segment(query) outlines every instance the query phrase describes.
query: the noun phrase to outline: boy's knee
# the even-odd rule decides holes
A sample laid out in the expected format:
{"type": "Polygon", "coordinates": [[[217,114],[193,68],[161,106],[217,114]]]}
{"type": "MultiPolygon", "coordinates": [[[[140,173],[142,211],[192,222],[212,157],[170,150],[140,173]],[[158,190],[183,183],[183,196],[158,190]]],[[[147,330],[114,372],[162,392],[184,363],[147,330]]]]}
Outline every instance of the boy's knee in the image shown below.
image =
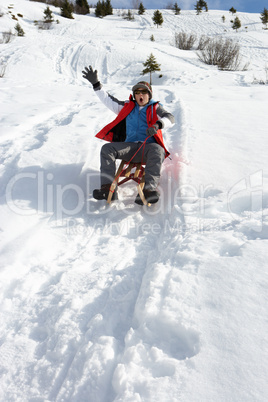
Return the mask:
{"type": "Polygon", "coordinates": [[[101,148],[101,155],[106,155],[110,153],[112,153],[110,152],[114,149],[113,148],[111,143],[105,143],[101,148]]]}
{"type": "Polygon", "coordinates": [[[163,162],[165,158],[165,152],[164,148],[160,145],[156,143],[151,145],[153,145],[153,154],[163,162]]]}

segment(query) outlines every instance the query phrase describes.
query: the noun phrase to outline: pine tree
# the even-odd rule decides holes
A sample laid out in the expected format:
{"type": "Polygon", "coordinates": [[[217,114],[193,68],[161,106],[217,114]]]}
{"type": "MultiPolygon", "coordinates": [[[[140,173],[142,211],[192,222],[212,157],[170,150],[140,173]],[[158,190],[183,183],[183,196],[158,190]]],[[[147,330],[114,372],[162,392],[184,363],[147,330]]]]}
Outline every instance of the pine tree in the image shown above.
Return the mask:
{"type": "Polygon", "coordinates": [[[100,17],[100,18],[104,17],[108,15],[112,15],[113,13],[113,9],[110,0],[102,1],[99,0],[96,5],[95,12],[96,17],[100,17]]]}
{"type": "Polygon", "coordinates": [[[17,31],[17,36],[21,36],[21,37],[25,35],[25,33],[19,23],[17,23],[15,27],[16,33],[17,31]]]}
{"type": "Polygon", "coordinates": [[[99,17],[100,18],[104,16],[104,11],[102,2],[99,0],[96,5],[95,9],[95,13],[96,17],[99,17]]]}
{"type": "Polygon", "coordinates": [[[39,29],[47,30],[51,28],[53,21],[54,23],[54,19],[52,13],[52,12],[48,6],[44,11],[44,19],[41,21],[37,21],[37,25],[39,29]]]}
{"type": "Polygon", "coordinates": [[[105,5],[105,15],[112,15],[113,13],[113,9],[111,3],[111,1],[110,0],[106,0],[105,5]]]}
{"type": "Polygon", "coordinates": [[[199,0],[200,2],[200,6],[201,4],[202,8],[204,8],[207,13],[208,11],[208,7],[207,2],[206,2],[203,0],[199,0]]]}
{"type": "Polygon", "coordinates": [[[236,17],[233,23],[232,28],[236,30],[236,33],[237,31],[241,26],[241,22],[238,17],[236,17]]]}
{"type": "Polygon", "coordinates": [[[78,14],[80,14],[85,15],[90,13],[90,9],[87,0],[76,0],[75,4],[76,4],[75,8],[75,12],[78,14]]]}
{"type": "Polygon", "coordinates": [[[232,12],[230,13],[235,14],[237,10],[235,9],[233,8],[235,7],[231,7],[229,10],[229,12],[232,12]]]}
{"type": "Polygon", "coordinates": [[[268,29],[267,24],[268,26],[268,11],[265,7],[263,13],[261,13],[261,17],[260,18],[263,24],[267,26],[266,27],[265,29],[268,29]]]}
{"type": "Polygon", "coordinates": [[[61,16],[67,18],[72,19],[74,18],[72,12],[73,14],[73,6],[68,0],[64,0],[62,5],[61,8],[61,16]]]}
{"type": "Polygon", "coordinates": [[[201,13],[203,8],[204,8],[206,12],[208,11],[208,7],[206,2],[204,0],[201,0],[197,1],[197,2],[195,6],[195,10],[197,11],[197,14],[200,14],[201,13]]]}
{"type": "Polygon", "coordinates": [[[196,14],[199,15],[202,11],[202,7],[201,7],[199,2],[198,1],[194,7],[196,11],[196,14]]]}
{"type": "Polygon", "coordinates": [[[145,13],[145,9],[142,2],[139,4],[139,8],[138,11],[139,9],[138,13],[139,15],[143,15],[145,13]]]}
{"type": "Polygon", "coordinates": [[[148,73],[150,73],[150,85],[152,85],[152,72],[159,71],[161,71],[160,66],[156,61],[156,60],[153,54],[151,53],[149,57],[147,59],[143,64],[145,68],[142,72],[141,74],[144,75],[148,73]]]}
{"type": "Polygon", "coordinates": [[[52,12],[48,6],[44,11],[44,23],[45,23],[49,24],[53,22],[54,20],[52,13],[52,12]]]}
{"type": "Polygon", "coordinates": [[[181,9],[179,8],[177,3],[175,3],[174,6],[173,10],[174,10],[175,15],[180,15],[181,9]]]}
{"type": "Polygon", "coordinates": [[[158,10],[157,9],[154,13],[152,18],[155,25],[157,25],[157,28],[162,25],[164,21],[163,18],[162,13],[158,10]]]}

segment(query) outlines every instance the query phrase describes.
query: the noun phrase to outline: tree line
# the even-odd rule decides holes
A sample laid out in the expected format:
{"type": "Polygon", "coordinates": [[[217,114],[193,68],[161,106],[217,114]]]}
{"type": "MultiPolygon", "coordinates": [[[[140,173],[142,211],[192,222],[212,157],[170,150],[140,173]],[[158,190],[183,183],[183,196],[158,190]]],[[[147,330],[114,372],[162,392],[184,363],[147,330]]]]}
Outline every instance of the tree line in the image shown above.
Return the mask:
{"type": "MultiPolygon", "coordinates": [[[[89,4],[87,0],[75,0],[75,2],[70,0],[31,0],[42,2],[53,5],[56,7],[60,7],[61,11],[61,16],[68,18],[73,19],[73,13],[80,14],[90,14],[90,8],[94,8],[96,17],[102,18],[108,15],[113,15],[113,8],[110,0],[98,0],[96,4],[89,4]]],[[[202,0],[198,0],[194,6],[197,15],[201,14],[203,10],[208,13],[208,6],[206,1],[202,0]]],[[[154,23],[157,27],[162,25],[164,21],[162,13],[158,10],[156,10],[152,18],[154,23]]],[[[264,29],[268,29],[268,11],[265,7],[262,13],[261,11],[261,22],[265,25],[264,29]]],[[[137,1],[133,2],[134,7],[138,10],[138,14],[140,15],[144,14],[146,10],[142,2],[137,1]]],[[[173,3],[175,4],[170,3],[167,7],[168,9],[172,9],[176,15],[180,15],[182,9],[179,7],[177,2],[173,3]]],[[[238,30],[241,26],[241,22],[237,16],[234,21],[230,21],[233,23],[233,29],[238,30]]],[[[127,17],[126,18],[130,20],[134,19],[133,15],[129,9],[127,17]]],[[[229,10],[230,13],[235,14],[237,11],[233,6],[229,10]]],[[[223,22],[225,21],[224,15],[222,18],[223,22]]]]}
{"type": "MultiPolygon", "coordinates": [[[[95,8],[95,16],[101,18],[113,14],[113,8],[110,0],[100,0],[94,5],[89,5],[87,0],[75,0],[74,4],[67,0],[34,0],[41,2],[46,2],[46,4],[52,4],[55,6],[60,7],[62,17],[73,19],[73,13],[75,12],[79,14],[90,14],[90,8],[95,8]]],[[[54,21],[51,10],[47,7],[44,12],[44,19],[41,21],[35,21],[36,25],[41,29],[49,29],[54,21]]],[[[152,19],[157,28],[163,24],[164,20],[162,13],[158,10],[154,10],[152,19]]],[[[207,13],[208,9],[207,3],[203,0],[198,0],[195,6],[195,9],[198,16],[204,9],[207,13]]],[[[268,29],[268,11],[265,7],[260,18],[265,27],[264,29],[268,29]]],[[[240,19],[236,16],[234,20],[231,20],[232,28],[237,31],[242,25],[240,19]]],[[[173,10],[176,16],[180,14],[181,10],[176,2],[168,7],[173,10]]],[[[139,15],[143,15],[146,10],[141,1],[137,7],[139,15]]],[[[24,32],[18,23],[15,28],[18,36],[24,36],[24,32]]],[[[129,9],[129,14],[127,14],[125,18],[131,20],[135,18],[129,9]]],[[[238,11],[232,7],[228,11],[234,15],[238,11]]],[[[222,21],[225,22],[225,16],[222,16],[222,21]]],[[[150,39],[154,41],[154,38],[150,39]]],[[[59,23],[58,19],[56,22],[59,23]]]]}

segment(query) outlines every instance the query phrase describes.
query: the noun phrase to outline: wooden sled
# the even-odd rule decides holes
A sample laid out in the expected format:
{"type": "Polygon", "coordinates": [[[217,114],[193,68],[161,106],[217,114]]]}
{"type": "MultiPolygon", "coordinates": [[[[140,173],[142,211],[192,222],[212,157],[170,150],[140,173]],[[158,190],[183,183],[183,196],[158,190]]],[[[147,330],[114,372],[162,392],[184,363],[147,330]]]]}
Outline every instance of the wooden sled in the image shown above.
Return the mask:
{"type": "Polygon", "coordinates": [[[144,186],[145,182],[145,173],[144,166],[140,163],[129,163],[123,160],[122,160],[115,175],[115,178],[113,182],[110,187],[109,195],[108,196],[107,203],[110,204],[113,194],[117,186],[119,186],[125,183],[130,180],[134,180],[138,184],[137,189],[141,199],[144,205],[150,206],[151,204],[146,201],[143,191],[144,186]],[[126,168],[123,167],[126,165],[126,168]]]}

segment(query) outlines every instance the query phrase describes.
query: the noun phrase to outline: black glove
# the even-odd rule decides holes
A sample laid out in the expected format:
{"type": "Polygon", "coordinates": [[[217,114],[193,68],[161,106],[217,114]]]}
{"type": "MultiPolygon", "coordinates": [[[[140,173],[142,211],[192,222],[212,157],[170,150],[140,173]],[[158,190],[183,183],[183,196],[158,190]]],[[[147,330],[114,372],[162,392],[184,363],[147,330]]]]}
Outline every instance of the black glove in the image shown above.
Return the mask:
{"type": "Polygon", "coordinates": [[[152,136],[158,133],[156,132],[159,130],[159,126],[156,122],[154,125],[148,128],[147,128],[146,132],[147,136],[152,136]]]}
{"type": "Polygon", "coordinates": [[[99,78],[98,80],[97,70],[93,71],[92,66],[89,66],[89,68],[85,67],[85,72],[84,70],[82,71],[83,75],[83,78],[87,79],[95,88],[96,84],[99,84],[99,78]]]}

